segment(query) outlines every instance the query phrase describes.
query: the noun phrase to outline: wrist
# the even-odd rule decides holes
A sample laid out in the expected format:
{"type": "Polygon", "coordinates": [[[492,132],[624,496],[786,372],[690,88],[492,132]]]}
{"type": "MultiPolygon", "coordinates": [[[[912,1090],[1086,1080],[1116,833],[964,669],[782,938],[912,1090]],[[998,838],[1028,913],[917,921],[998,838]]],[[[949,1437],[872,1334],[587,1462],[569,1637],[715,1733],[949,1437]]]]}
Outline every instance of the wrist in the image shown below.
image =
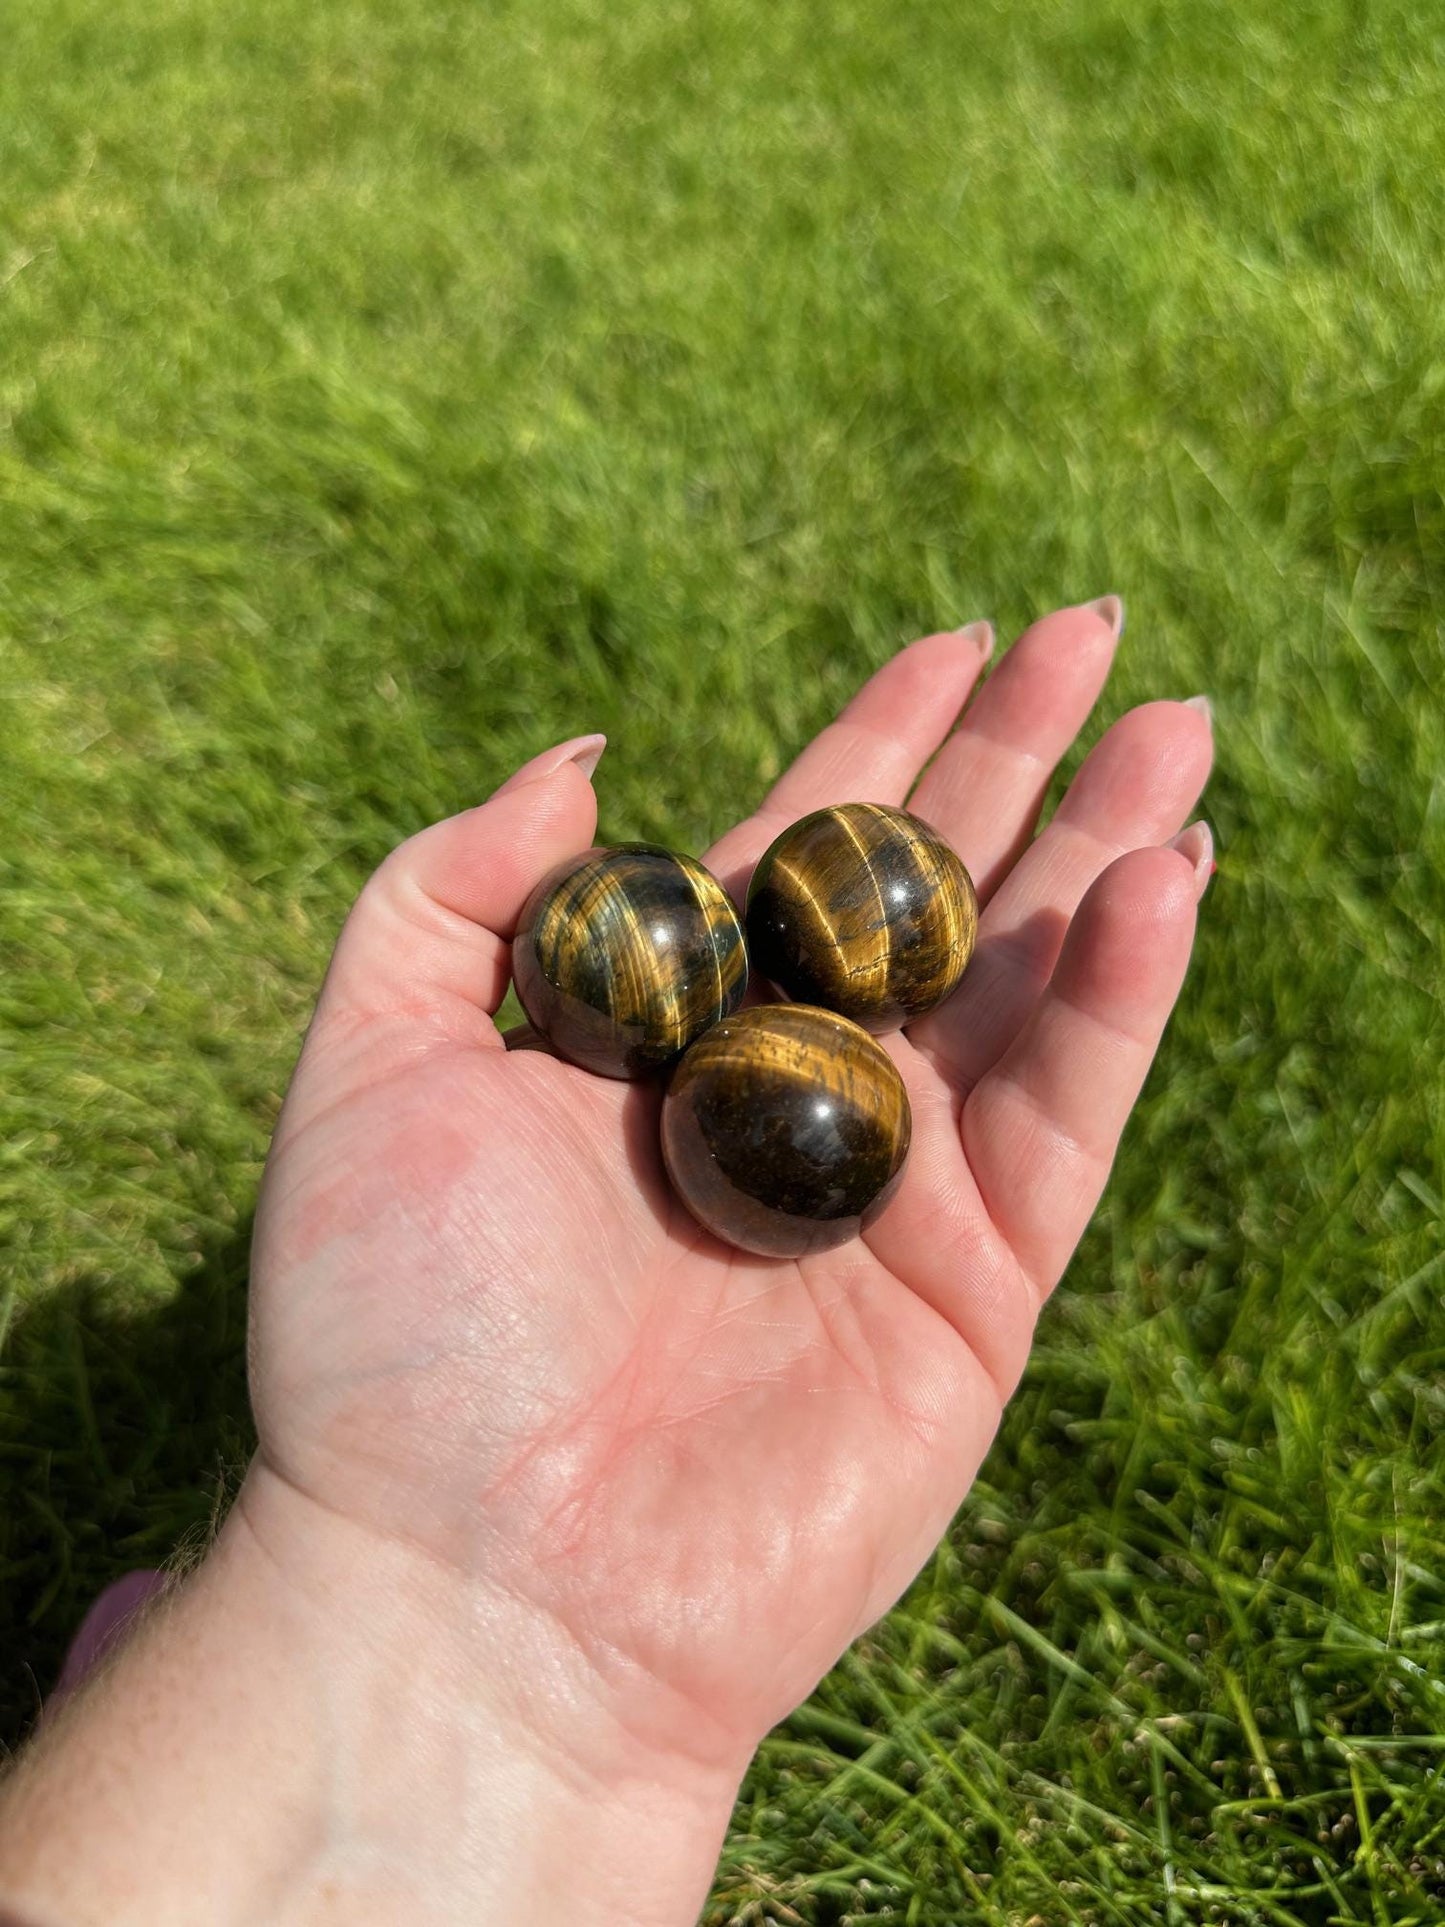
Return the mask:
{"type": "Polygon", "coordinates": [[[631,1733],[625,1711],[554,1627],[502,1593],[484,1594],[428,1559],[317,1508],[257,1462],[205,1565],[150,1614],[118,1656],[60,1714],[0,1801],[0,1903],[39,1923],[167,1926],[201,1920],[290,1927],[345,1921],[349,1927],[502,1918],[518,1922],[688,1927],[702,1907],[745,1760],[645,1746],[631,1733]]]}
{"type": "Polygon", "coordinates": [[[707,1739],[697,1748],[660,1749],[633,1732],[625,1683],[603,1680],[562,1631],[531,1606],[320,1509],[257,1460],[228,1522],[240,1558],[265,1572],[277,1626],[310,1660],[309,1704],[327,1767],[317,1815],[330,1841],[284,1922],[298,1926],[325,1917],[309,1896],[327,1880],[345,1921],[507,1919],[519,1922],[691,1927],[707,1893],[747,1757],[707,1739]],[[389,1911],[363,1910],[383,1885],[397,1896],[389,1911]]]}

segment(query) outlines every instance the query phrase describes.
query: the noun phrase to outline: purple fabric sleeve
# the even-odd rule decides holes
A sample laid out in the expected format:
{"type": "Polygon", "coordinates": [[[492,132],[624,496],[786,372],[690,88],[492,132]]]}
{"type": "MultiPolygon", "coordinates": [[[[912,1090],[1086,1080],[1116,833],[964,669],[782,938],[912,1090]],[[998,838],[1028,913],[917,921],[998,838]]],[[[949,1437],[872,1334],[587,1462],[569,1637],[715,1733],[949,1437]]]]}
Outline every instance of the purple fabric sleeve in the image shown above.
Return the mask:
{"type": "MultiPolygon", "coordinates": [[[[120,1640],[130,1620],[167,1583],[164,1572],[154,1569],[137,1569],[122,1576],[101,1592],[93,1602],[72,1639],[58,1679],[46,1703],[46,1712],[53,1709],[78,1686],[92,1667],[120,1640]]],[[[0,1927],[7,1925],[0,1915],[0,1927]]]]}

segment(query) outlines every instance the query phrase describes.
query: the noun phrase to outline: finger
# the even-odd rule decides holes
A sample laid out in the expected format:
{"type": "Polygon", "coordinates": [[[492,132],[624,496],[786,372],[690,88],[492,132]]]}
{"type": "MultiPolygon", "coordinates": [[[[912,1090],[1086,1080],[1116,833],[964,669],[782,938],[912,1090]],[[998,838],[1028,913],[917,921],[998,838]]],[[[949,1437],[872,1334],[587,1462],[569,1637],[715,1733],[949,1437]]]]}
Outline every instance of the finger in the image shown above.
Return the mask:
{"type": "Polygon", "coordinates": [[[1208,881],[1210,862],[1187,850],[1157,848],[1130,852],[1108,867],[1080,904],[1051,982],[1021,1033],[964,1104],[961,1128],[963,1148],[991,1220],[1009,1243],[1039,1302],[1052,1290],[1099,1200],[1126,1120],[1146,1076],[1184,977],[1194,932],[1197,900],[1208,881]]]}
{"type": "Polygon", "coordinates": [[[739,902],[758,856],[784,827],[810,811],[836,803],[859,801],[900,804],[907,795],[921,767],[951,729],[993,648],[992,625],[980,621],[958,631],[930,635],[904,648],[866,682],[836,720],[808,745],[773,787],[757,812],[718,840],[704,860],[739,902]]]}
{"type": "Polygon", "coordinates": [[[1020,1273],[1012,1250],[990,1219],[960,1141],[960,1107],[955,1095],[904,1037],[880,1039],[896,1062],[908,1091],[912,1116],[912,1139],[902,1181],[888,1207],[863,1234],[875,1257],[960,1335],[996,1393],[989,1426],[1015,1388],[1018,1369],[1026,1356],[1037,1315],[1037,1299],[1020,1273]]]}
{"type": "Polygon", "coordinates": [[[913,1028],[912,1038],[961,1093],[969,1091],[1013,1042],[1052,973],[1071,917],[1095,878],[1124,851],[1165,843],[1188,818],[1206,782],[1212,757],[1212,734],[1208,713],[1187,703],[1161,701],[1137,707],[1111,726],[1085,760],[1052,819],[997,890],[980,920],[977,947],[959,988],[950,1001],[913,1028]]]}
{"type": "Polygon", "coordinates": [[[606,739],[591,735],[549,749],[513,774],[488,801],[414,834],[390,853],[366,883],[342,930],[318,1003],[316,1023],[322,1026],[339,1016],[418,1018],[476,1041],[501,1043],[489,1019],[505,997],[510,975],[510,942],[518,915],[534,885],[555,863],[590,846],[595,832],[596,802],[590,779],[606,739]]]}
{"type": "Polygon", "coordinates": [[[1024,632],[1009,650],[920,781],[908,806],[937,829],[964,859],[982,903],[986,903],[1031,836],[1053,772],[1091,712],[1110,671],[1123,622],[1123,604],[1113,595],[1047,615],[1024,632]]]}

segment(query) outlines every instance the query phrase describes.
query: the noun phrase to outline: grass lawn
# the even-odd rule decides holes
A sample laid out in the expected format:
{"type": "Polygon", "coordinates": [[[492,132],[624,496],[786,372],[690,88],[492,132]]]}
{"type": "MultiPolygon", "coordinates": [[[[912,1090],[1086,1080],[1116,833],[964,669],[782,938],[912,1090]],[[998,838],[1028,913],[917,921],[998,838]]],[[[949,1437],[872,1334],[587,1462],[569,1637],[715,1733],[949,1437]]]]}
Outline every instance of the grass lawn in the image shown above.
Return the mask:
{"type": "Polygon", "coordinates": [[[1054,603],[1120,590],[1129,627],[1099,725],[1149,695],[1212,694],[1221,760],[1206,804],[1222,853],[1191,978],[1100,1213],[1042,1327],[1036,1360],[955,1532],[907,1598],[763,1748],[736,1815],[708,1922],[927,1927],[1440,1921],[1445,1915],[1445,1364],[1441,943],[1445,922],[1445,301],[1445,23],[1430,6],[1119,0],[832,1],[514,0],[48,0],[7,10],[0,70],[0,942],[0,1732],[18,1738],[95,1588],[205,1532],[248,1450],[242,1355],[247,1235],[266,1143],[335,930],[367,870],[406,832],[480,797],[528,753],[574,732],[607,730],[602,832],[702,847],[897,643],[989,613],[1005,636],[1054,603]]]}

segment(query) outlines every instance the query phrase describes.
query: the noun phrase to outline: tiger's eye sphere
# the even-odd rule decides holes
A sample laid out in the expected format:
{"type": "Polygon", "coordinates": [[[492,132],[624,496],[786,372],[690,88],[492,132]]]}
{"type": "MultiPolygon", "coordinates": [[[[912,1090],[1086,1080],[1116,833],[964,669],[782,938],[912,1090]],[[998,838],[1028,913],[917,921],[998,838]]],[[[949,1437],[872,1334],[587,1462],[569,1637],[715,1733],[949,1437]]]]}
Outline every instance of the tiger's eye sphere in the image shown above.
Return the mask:
{"type": "Polygon", "coordinates": [[[819,810],[795,822],[776,839],[757,864],[747,896],[747,936],[753,966],[792,999],[833,1009],[876,1033],[898,1028],[937,1006],[955,990],[974,949],[979,908],[972,881],[959,857],[930,826],[903,810],[860,802],[819,810]]]}
{"type": "Polygon", "coordinates": [[[618,1078],[640,1078],[671,1063],[693,1040],[739,1005],[746,986],[748,958],[740,919],[724,889],[704,867],[687,857],[644,843],[593,849],[556,866],[535,888],[521,912],[512,952],[514,989],[530,1023],[558,1054],[595,1073],[618,1078]]]}
{"type": "Polygon", "coordinates": [[[911,1136],[911,1111],[903,1081],[889,1056],[869,1034],[835,1013],[799,1004],[754,1006],[720,1021],[689,1050],[675,1070],[662,1108],[661,1137],[666,1170],[678,1195],[697,1219],[716,1236],[744,1250],[769,1256],[797,1257],[847,1242],[882,1210],[900,1183],[911,1136]]]}
{"type": "Polygon", "coordinates": [[[537,1051],[552,1055],[552,1048],[547,1039],[529,1023],[523,1022],[502,1032],[502,1043],[508,1051],[537,1051]]]}

